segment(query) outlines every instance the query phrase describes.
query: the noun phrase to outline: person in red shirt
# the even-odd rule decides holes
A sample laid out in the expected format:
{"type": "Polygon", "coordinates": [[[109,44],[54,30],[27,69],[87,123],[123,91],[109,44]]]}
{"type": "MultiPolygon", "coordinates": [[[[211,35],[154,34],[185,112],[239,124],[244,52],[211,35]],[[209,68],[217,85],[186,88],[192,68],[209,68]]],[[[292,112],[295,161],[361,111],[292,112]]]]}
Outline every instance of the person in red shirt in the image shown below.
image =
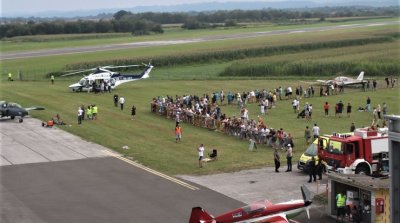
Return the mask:
{"type": "Polygon", "coordinates": [[[324,106],[323,104],[323,108],[325,112],[325,116],[326,118],[329,114],[329,106],[330,106],[328,102],[325,102],[324,106]]]}
{"type": "Polygon", "coordinates": [[[182,129],[180,125],[178,124],[180,123],[176,123],[175,132],[176,139],[176,143],[178,143],[178,141],[181,141],[182,133],[182,129]]]}

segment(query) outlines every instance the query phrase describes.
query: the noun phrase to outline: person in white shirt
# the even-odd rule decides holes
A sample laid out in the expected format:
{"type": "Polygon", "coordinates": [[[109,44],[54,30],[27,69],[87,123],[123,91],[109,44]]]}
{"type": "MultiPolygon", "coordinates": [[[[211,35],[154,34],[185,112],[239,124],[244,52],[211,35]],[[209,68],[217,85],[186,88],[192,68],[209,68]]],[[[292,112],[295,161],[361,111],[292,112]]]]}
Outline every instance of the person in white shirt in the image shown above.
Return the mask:
{"type": "Polygon", "coordinates": [[[78,124],[81,124],[82,121],[83,111],[81,107],[78,107],[78,124]]]}
{"type": "Polygon", "coordinates": [[[204,151],[204,146],[205,145],[201,144],[200,145],[197,150],[198,150],[199,162],[199,167],[201,168],[203,167],[202,162],[204,151]]]}
{"type": "Polygon", "coordinates": [[[319,133],[320,129],[315,122],[313,129],[312,127],[313,136],[314,134],[314,139],[317,139],[319,137],[319,133]]]}
{"type": "Polygon", "coordinates": [[[295,98],[292,103],[293,108],[294,112],[295,114],[297,110],[297,99],[295,98]]]}
{"type": "Polygon", "coordinates": [[[291,86],[287,87],[287,98],[290,99],[291,99],[292,93],[293,92],[291,87],[289,87],[291,86]]]}
{"type": "Polygon", "coordinates": [[[260,105],[260,111],[261,115],[265,115],[265,100],[264,100],[260,103],[259,107],[260,105]]]}
{"type": "Polygon", "coordinates": [[[123,110],[124,106],[125,100],[123,96],[121,96],[119,100],[121,110],[123,110]]]}
{"type": "Polygon", "coordinates": [[[289,145],[288,143],[286,152],[287,164],[287,168],[286,172],[291,172],[292,170],[292,161],[293,151],[290,143],[289,145]]]}

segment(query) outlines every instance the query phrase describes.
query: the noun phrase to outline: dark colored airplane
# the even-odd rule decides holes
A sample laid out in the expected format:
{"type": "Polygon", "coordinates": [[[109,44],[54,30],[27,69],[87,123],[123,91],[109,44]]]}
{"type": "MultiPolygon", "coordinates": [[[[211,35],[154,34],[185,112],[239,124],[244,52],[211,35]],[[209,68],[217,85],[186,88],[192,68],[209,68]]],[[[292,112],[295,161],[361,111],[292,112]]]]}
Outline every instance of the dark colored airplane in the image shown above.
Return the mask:
{"type": "Polygon", "coordinates": [[[24,108],[20,105],[16,103],[3,101],[0,101],[0,117],[9,117],[12,119],[14,119],[16,117],[20,117],[19,120],[20,123],[23,122],[23,117],[27,115],[28,115],[28,111],[33,110],[44,110],[44,108],[42,107],[36,107],[24,108]]]}

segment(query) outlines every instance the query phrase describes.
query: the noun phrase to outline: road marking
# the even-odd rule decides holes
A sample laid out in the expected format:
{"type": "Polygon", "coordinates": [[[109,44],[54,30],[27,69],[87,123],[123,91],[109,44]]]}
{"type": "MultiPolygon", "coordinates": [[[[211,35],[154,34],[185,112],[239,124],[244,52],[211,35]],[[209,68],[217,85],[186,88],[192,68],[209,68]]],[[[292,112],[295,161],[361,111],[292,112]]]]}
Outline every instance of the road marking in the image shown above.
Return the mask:
{"type": "Polygon", "coordinates": [[[106,150],[103,150],[103,152],[113,157],[123,161],[127,163],[137,167],[141,169],[168,180],[173,182],[190,189],[193,190],[199,190],[199,188],[191,185],[187,183],[159,172],[147,167],[142,165],[138,163],[128,159],[120,156],[120,155],[114,153],[106,150]]]}

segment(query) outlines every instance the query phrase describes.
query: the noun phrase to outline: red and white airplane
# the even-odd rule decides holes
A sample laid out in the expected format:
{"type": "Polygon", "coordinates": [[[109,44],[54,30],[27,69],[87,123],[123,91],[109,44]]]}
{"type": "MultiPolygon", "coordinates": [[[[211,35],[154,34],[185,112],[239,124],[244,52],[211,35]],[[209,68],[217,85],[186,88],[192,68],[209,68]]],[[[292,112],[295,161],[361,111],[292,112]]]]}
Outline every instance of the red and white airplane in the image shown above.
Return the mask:
{"type": "Polygon", "coordinates": [[[309,219],[309,206],[312,202],[309,198],[310,193],[307,188],[303,185],[301,189],[303,197],[303,200],[295,200],[281,203],[273,204],[266,200],[259,201],[223,214],[216,217],[214,217],[206,212],[205,210],[200,207],[193,207],[189,223],[289,223],[288,218],[291,218],[299,214],[304,211],[306,211],[309,219]]]}

